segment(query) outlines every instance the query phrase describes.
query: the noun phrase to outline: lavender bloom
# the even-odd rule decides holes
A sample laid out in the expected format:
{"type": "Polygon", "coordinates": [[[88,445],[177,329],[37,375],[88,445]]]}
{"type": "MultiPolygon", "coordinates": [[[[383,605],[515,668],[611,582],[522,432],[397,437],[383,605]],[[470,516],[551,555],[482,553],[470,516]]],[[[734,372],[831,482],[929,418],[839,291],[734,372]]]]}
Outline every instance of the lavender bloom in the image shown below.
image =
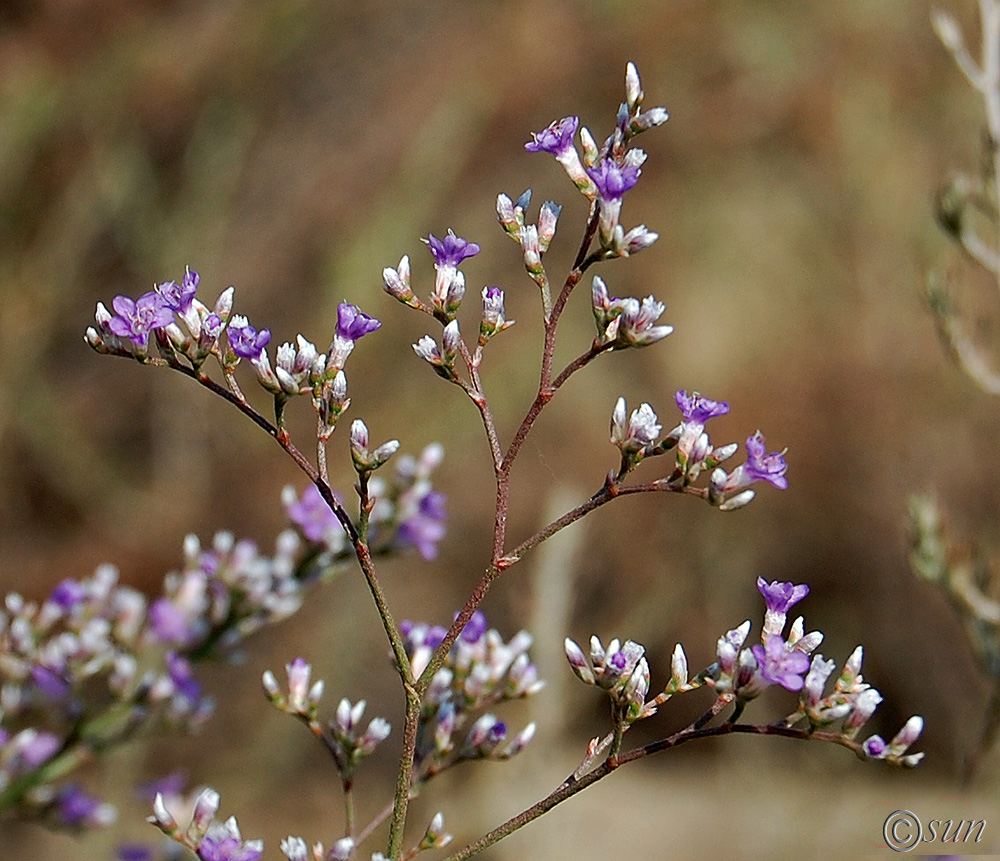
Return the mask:
{"type": "MultiPolygon", "coordinates": [[[[579,117],[567,117],[552,123],[543,131],[532,134],[533,140],[525,145],[525,149],[530,152],[550,152],[562,166],[577,188],[590,200],[594,200],[598,193],[597,188],[587,172],[573,143],[574,136],[579,126],[579,117]]],[[[590,137],[585,128],[580,132],[586,150],[590,137]]],[[[526,199],[523,208],[527,206],[526,199]]]]}
{"type": "Polygon", "coordinates": [[[174,313],[158,293],[150,291],[144,294],[134,301],[125,296],[119,295],[113,300],[112,304],[117,316],[111,317],[107,324],[111,332],[118,337],[130,339],[137,346],[144,347],[148,342],[148,336],[151,331],[163,328],[173,322],[174,313]]]}
{"type": "Polygon", "coordinates": [[[477,609],[470,618],[460,635],[460,639],[468,643],[473,644],[479,641],[486,631],[488,626],[485,614],[480,610],[477,609]]]}
{"type": "Polygon", "coordinates": [[[188,269],[180,285],[173,281],[164,282],[156,287],[156,292],[160,294],[166,306],[177,313],[186,314],[190,307],[196,292],[199,281],[199,273],[188,269]]]}
{"type": "Polygon", "coordinates": [[[378,329],[381,325],[380,321],[363,313],[357,306],[345,302],[338,306],[338,312],[337,335],[346,340],[356,341],[365,335],[378,329]]]}
{"type": "Polygon", "coordinates": [[[757,587],[764,598],[768,614],[785,616],[790,608],[809,594],[809,587],[805,584],[794,584],[789,582],[773,581],[769,584],[761,577],[757,578],[757,587]]]}
{"type": "Polygon", "coordinates": [[[86,597],[86,589],[79,581],[69,578],[64,580],[54,588],[48,600],[64,610],[71,610],[83,603],[86,597]]]}
{"type": "Polygon", "coordinates": [[[165,659],[167,666],[168,674],[177,694],[191,703],[195,703],[199,700],[201,693],[200,683],[194,678],[190,662],[173,652],[167,652],[165,659]]]}
{"type": "Polygon", "coordinates": [[[331,533],[339,534],[341,529],[340,522],[315,485],[310,483],[303,490],[301,496],[296,497],[293,490],[289,489],[284,495],[286,513],[290,521],[298,526],[304,536],[310,541],[317,544],[329,541],[331,533]]]}
{"type": "Polygon", "coordinates": [[[540,132],[532,133],[532,141],[524,145],[525,150],[529,152],[549,152],[557,157],[564,156],[573,146],[573,139],[579,126],[579,117],[571,116],[553,122],[545,129],[540,132]]]}
{"type": "Polygon", "coordinates": [[[15,768],[15,771],[35,768],[50,759],[61,748],[61,743],[58,737],[52,733],[45,731],[38,731],[31,728],[21,731],[0,746],[6,748],[9,744],[14,754],[12,758],[14,764],[23,768],[15,768]]]}
{"type": "Polygon", "coordinates": [[[686,391],[680,390],[675,393],[675,401],[682,414],[682,423],[673,433],[677,438],[677,465],[684,473],[700,468],[702,461],[713,452],[707,435],[704,431],[706,422],[711,418],[723,415],[729,412],[729,404],[708,399],[695,392],[689,396],[686,391]]]}
{"type": "Polygon", "coordinates": [[[679,390],[675,395],[675,401],[682,414],[685,423],[699,425],[703,428],[708,419],[726,414],[730,408],[728,403],[715,401],[704,397],[697,392],[689,396],[685,390],[679,390]]]}
{"type": "Polygon", "coordinates": [[[769,584],[758,576],[757,587],[765,599],[766,609],[762,632],[762,639],[766,639],[770,635],[780,635],[784,629],[787,613],[790,608],[804,598],[809,593],[809,587],[804,584],[794,584],[787,582],[774,581],[769,584]]]}
{"type": "Polygon", "coordinates": [[[625,192],[635,186],[641,173],[639,167],[628,165],[620,167],[612,160],[606,158],[593,168],[589,168],[587,172],[597,187],[603,203],[613,203],[621,200],[625,192]]]}
{"type": "Polygon", "coordinates": [[[68,695],[71,689],[70,681],[66,678],[65,667],[61,672],[36,663],[30,670],[31,679],[41,692],[49,699],[55,701],[62,700],[68,695]]]}
{"type": "Polygon", "coordinates": [[[610,159],[605,159],[596,166],[587,170],[587,174],[593,182],[600,200],[599,219],[599,233],[602,245],[606,249],[616,253],[620,253],[620,243],[616,243],[615,236],[619,229],[619,220],[623,195],[637,183],[641,171],[636,164],[627,164],[620,166],[610,159]]]}
{"type": "MultiPolygon", "coordinates": [[[[759,431],[745,441],[748,454],[747,462],[737,467],[728,476],[723,469],[716,469],[712,476],[710,494],[717,499],[721,499],[724,494],[745,491],[740,496],[746,495],[752,498],[753,491],[743,490],[754,482],[761,480],[766,481],[779,489],[787,489],[788,483],[785,474],[787,467],[783,452],[766,453],[763,435],[759,431]]],[[[723,507],[737,500],[735,498],[723,504],[723,507]]]]}
{"type": "Polygon", "coordinates": [[[465,293],[465,277],[457,268],[464,260],[479,253],[480,246],[455,235],[451,229],[442,241],[431,234],[426,241],[435,260],[436,278],[432,298],[436,316],[445,322],[453,321],[465,293]]]}
{"type": "Polygon", "coordinates": [[[252,361],[260,358],[270,340],[270,331],[265,329],[258,332],[254,327],[250,325],[245,317],[237,315],[233,318],[227,330],[227,335],[231,350],[238,356],[252,361]]]}
{"type": "Polygon", "coordinates": [[[114,820],[116,813],[113,806],[83,792],[78,784],[72,783],[62,787],[57,795],[56,804],[57,815],[62,824],[71,828],[81,828],[89,826],[101,826],[109,824],[114,820]]]}
{"type": "Polygon", "coordinates": [[[809,670],[810,661],[808,656],[800,651],[788,648],[783,638],[775,634],[764,635],[764,644],[751,646],[751,650],[757,661],[761,675],[769,682],[780,685],[790,691],[800,691],[804,685],[803,675],[809,670]]]}
{"type": "Polygon", "coordinates": [[[786,489],[789,483],[785,477],[787,465],[782,452],[766,453],[765,441],[763,436],[759,431],[745,441],[748,455],[745,472],[750,482],[760,480],[766,481],[779,489],[786,489]]]}
{"type": "Polygon", "coordinates": [[[465,259],[470,258],[478,254],[480,250],[480,246],[455,235],[453,231],[449,229],[448,234],[441,241],[431,233],[426,241],[434,258],[436,267],[446,267],[457,268],[465,259]]]}
{"type": "Polygon", "coordinates": [[[415,547],[422,557],[429,561],[437,557],[437,543],[443,538],[446,532],[445,520],[447,515],[444,508],[445,494],[438,491],[431,491],[421,498],[416,512],[399,526],[399,536],[403,543],[415,547]]]}
{"type": "Polygon", "coordinates": [[[184,647],[192,644],[197,640],[201,633],[195,620],[191,619],[183,610],[166,597],[160,597],[150,606],[148,614],[149,629],[153,636],[161,643],[184,647]]]}
{"type": "Polygon", "coordinates": [[[230,817],[225,823],[212,825],[196,850],[201,861],[259,861],[263,856],[263,841],[257,840],[243,841],[235,817],[230,817]]]}

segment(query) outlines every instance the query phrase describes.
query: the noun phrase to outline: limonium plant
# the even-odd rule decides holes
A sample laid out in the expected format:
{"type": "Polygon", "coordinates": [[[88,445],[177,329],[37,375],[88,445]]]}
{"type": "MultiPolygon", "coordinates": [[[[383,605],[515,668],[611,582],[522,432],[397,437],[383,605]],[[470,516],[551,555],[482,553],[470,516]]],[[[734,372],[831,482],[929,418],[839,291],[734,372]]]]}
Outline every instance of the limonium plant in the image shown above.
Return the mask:
{"type": "MultiPolygon", "coordinates": [[[[274,349],[269,328],[235,312],[234,288],[207,295],[194,269],[137,297],[119,296],[98,308],[85,340],[96,352],[177,371],[229,403],[279,444],[306,477],[303,489],[286,488],[282,501],[290,523],[270,554],[225,532],[204,545],[192,536],[185,541],[182,566],[152,599],[119,582],[113,568],[103,566],[91,579],[67,580],[41,601],[10,594],[0,621],[3,727],[0,737],[0,810],[80,830],[108,822],[113,811],[73,780],[77,765],[114,744],[151,732],[192,729],[208,718],[211,705],[196,676],[199,661],[230,655],[253,633],[294,613],[309,590],[347,569],[365,578],[406,706],[398,720],[368,713],[366,702],[324,698],[325,684],[301,655],[262,677],[269,704],[304,725],[326,751],[343,792],[342,821],[325,834],[290,835],[277,847],[286,859],[402,859],[447,846],[453,839],[439,813],[428,822],[410,822],[410,801],[446,769],[517,756],[530,746],[535,726],[507,726],[504,703],[540,694],[544,685],[530,656],[531,634],[491,628],[480,606],[489,590],[547,538],[617,499],[635,494],[681,494],[728,513],[750,504],[761,485],[788,488],[786,453],[771,449],[760,430],[747,434],[742,460],[736,442],[715,446],[707,429],[712,419],[730,412],[729,404],[684,387],[659,408],[609,396],[612,455],[589,497],[525,538],[508,536],[512,470],[538,419],[570,378],[594,362],[662,342],[673,330],[657,297],[615,297],[611,278],[591,271],[649,249],[658,234],[623,221],[625,195],[640,181],[647,155],[633,144],[638,136],[667,122],[664,108],[646,109],[637,70],[627,65],[625,93],[611,132],[601,144],[575,117],[566,117],[531,135],[527,151],[552,155],[590,205],[576,257],[563,280],[553,281],[545,263],[562,207],[548,200],[531,216],[531,193],[496,198],[499,226],[517,246],[528,277],[537,287],[543,330],[537,393],[514,424],[496,417],[479,371],[508,327],[503,288],[485,285],[469,303],[463,265],[481,246],[449,230],[426,238],[434,273],[413,278],[408,255],[382,273],[387,294],[425,319],[431,330],[412,346],[418,359],[471,402],[485,433],[496,481],[490,558],[484,572],[470,573],[467,601],[438,620],[405,620],[387,603],[376,564],[385,555],[412,552],[432,561],[445,535],[446,498],[431,482],[443,450],[432,444],[414,456],[401,454],[399,441],[374,439],[360,417],[345,430],[356,482],[350,501],[331,486],[326,449],[349,409],[347,364],[359,342],[376,334],[381,322],[347,301],[339,306],[331,343],[322,350],[303,335],[274,349]],[[357,820],[353,777],[375,750],[391,743],[398,762],[395,793],[369,822],[357,820]],[[556,333],[571,302],[594,319],[596,333],[563,368],[555,366],[556,333]],[[311,403],[317,430],[306,448],[293,441],[284,420],[294,401],[311,403]],[[258,409],[246,386],[262,387],[274,404],[270,416],[258,409]]],[[[607,700],[608,722],[580,753],[579,765],[544,798],[447,857],[472,857],[623,766],[699,738],[745,733],[836,743],[865,759],[912,767],[923,754],[909,752],[923,725],[915,716],[890,740],[861,732],[882,698],[861,676],[861,646],[840,665],[818,653],[823,637],[789,612],[809,595],[808,585],[757,579],[764,606],[759,637],[748,619],[705,644],[703,668],[691,673],[686,650],[678,643],[665,670],[655,673],[645,648],[633,639],[564,641],[570,671],[607,700]],[[637,746],[626,743],[631,727],[652,720],[675,696],[708,694],[702,715],[686,727],[637,746]],[[743,716],[768,687],[789,691],[788,713],[753,723],[743,716]]],[[[264,856],[262,841],[244,837],[235,817],[222,818],[220,794],[210,787],[186,798],[173,778],[150,785],[151,824],[204,861],[253,861],[264,856]]],[[[153,857],[151,848],[123,847],[121,858],[153,857]]]]}

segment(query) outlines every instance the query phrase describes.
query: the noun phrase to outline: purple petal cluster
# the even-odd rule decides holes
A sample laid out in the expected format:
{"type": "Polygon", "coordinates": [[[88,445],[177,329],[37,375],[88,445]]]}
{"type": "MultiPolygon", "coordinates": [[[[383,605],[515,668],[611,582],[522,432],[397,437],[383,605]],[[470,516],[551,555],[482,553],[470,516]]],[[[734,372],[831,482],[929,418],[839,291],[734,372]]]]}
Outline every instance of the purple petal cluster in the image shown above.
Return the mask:
{"type": "Polygon", "coordinates": [[[440,240],[431,233],[427,241],[436,266],[456,268],[466,259],[477,255],[480,250],[480,246],[455,235],[450,229],[444,239],[440,240]]]}
{"type": "Polygon", "coordinates": [[[290,495],[285,507],[289,520],[297,526],[308,540],[314,543],[323,543],[330,535],[331,531],[340,533],[341,525],[335,514],[314,484],[309,484],[303,490],[301,496],[290,495]]]}
{"type": "Polygon", "coordinates": [[[532,133],[532,141],[524,145],[525,150],[529,152],[537,152],[544,151],[559,156],[573,148],[573,139],[579,126],[579,117],[571,116],[553,122],[545,129],[540,132],[532,133]]]}
{"type": "Polygon", "coordinates": [[[773,581],[769,584],[761,577],[757,578],[757,587],[765,600],[767,611],[777,613],[786,614],[791,607],[809,594],[809,587],[805,584],[794,584],[789,582],[773,581]]]}
{"type": "Polygon", "coordinates": [[[173,281],[164,282],[156,287],[156,292],[160,294],[166,306],[177,313],[184,314],[188,311],[194,298],[200,278],[197,272],[188,269],[185,274],[180,285],[173,281]]]}
{"type": "Polygon", "coordinates": [[[338,307],[337,335],[346,340],[355,341],[367,334],[376,330],[382,325],[380,321],[361,312],[357,306],[343,302],[338,307]]]}
{"type": "MultiPolygon", "coordinates": [[[[428,690],[421,719],[416,756],[418,763],[429,760],[439,766],[453,761],[485,757],[507,759],[521,750],[533,736],[534,726],[530,725],[509,741],[505,723],[492,715],[481,715],[466,735],[464,729],[477,711],[501,701],[530,696],[543,686],[527,653],[532,637],[522,630],[506,643],[497,630],[490,628],[484,614],[477,610],[454,643],[428,690]]],[[[440,645],[446,633],[444,627],[406,621],[400,627],[414,674],[418,675],[425,669],[433,651],[440,645]]]]}
{"type": "Polygon", "coordinates": [[[632,165],[620,166],[610,159],[605,159],[594,167],[586,169],[588,174],[595,184],[602,200],[608,202],[620,201],[625,193],[635,186],[641,173],[639,168],[632,165]]]}
{"type": "Polygon", "coordinates": [[[675,395],[675,401],[682,414],[685,423],[695,423],[703,426],[711,418],[720,416],[728,413],[730,408],[728,403],[715,401],[704,397],[697,392],[690,394],[683,390],[678,390],[675,395]]]}
{"type": "Polygon", "coordinates": [[[249,324],[245,318],[236,316],[226,331],[231,349],[236,356],[250,360],[256,360],[261,356],[270,340],[270,331],[266,329],[259,331],[249,324]]]}
{"type": "Polygon", "coordinates": [[[748,455],[745,470],[751,481],[764,480],[779,489],[785,489],[789,486],[785,474],[787,470],[787,465],[782,452],[775,452],[767,453],[763,435],[759,431],[745,441],[748,455]]]}
{"type": "Polygon", "coordinates": [[[751,647],[751,651],[757,661],[760,672],[767,681],[780,685],[790,691],[800,691],[804,685],[804,675],[810,667],[810,658],[803,652],[790,647],[780,635],[766,635],[763,645],[758,644],[751,647]]]}
{"type": "Polygon", "coordinates": [[[414,547],[425,560],[433,560],[437,555],[437,546],[446,533],[445,494],[439,491],[430,491],[419,500],[416,511],[399,525],[399,536],[403,544],[414,547]]]}
{"type": "Polygon", "coordinates": [[[151,291],[142,295],[135,301],[123,295],[116,296],[112,303],[116,315],[108,321],[108,327],[114,335],[131,340],[136,346],[145,346],[148,342],[149,332],[170,325],[174,319],[174,313],[160,294],[151,291]]]}

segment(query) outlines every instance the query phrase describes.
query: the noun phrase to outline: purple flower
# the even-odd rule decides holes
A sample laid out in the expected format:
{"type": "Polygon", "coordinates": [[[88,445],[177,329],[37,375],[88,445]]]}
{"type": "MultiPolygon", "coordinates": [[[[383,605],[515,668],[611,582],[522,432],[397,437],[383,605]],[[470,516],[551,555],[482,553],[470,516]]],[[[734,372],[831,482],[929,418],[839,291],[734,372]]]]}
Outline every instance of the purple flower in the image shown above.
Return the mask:
{"type": "Polygon", "coordinates": [[[463,260],[479,254],[480,246],[457,236],[450,229],[442,241],[430,234],[427,241],[431,252],[435,260],[435,266],[457,268],[463,260]]]}
{"type": "Polygon", "coordinates": [[[448,631],[444,627],[437,625],[430,626],[425,623],[416,623],[409,620],[403,620],[398,626],[406,641],[406,647],[408,654],[412,654],[416,649],[424,647],[434,650],[442,642],[448,631]]]}
{"type": "Polygon", "coordinates": [[[31,730],[26,730],[17,735],[21,743],[19,751],[20,759],[27,768],[35,768],[50,759],[61,747],[61,743],[57,736],[47,731],[35,732],[31,730]]]}
{"type": "Polygon", "coordinates": [[[202,861],[259,861],[263,856],[262,850],[253,845],[256,841],[244,843],[239,836],[232,834],[220,827],[218,830],[213,829],[199,844],[197,852],[202,861]]]}
{"type": "Polygon", "coordinates": [[[446,515],[444,507],[445,495],[438,491],[430,491],[419,502],[417,511],[399,526],[399,537],[403,543],[415,547],[423,558],[429,561],[437,556],[437,544],[444,536],[446,529],[444,522],[446,515]]]}
{"type": "Polygon", "coordinates": [[[169,676],[178,694],[193,703],[197,702],[201,693],[201,687],[198,681],[193,676],[190,663],[184,658],[173,652],[168,652],[165,656],[169,676]]]}
{"type": "Polygon", "coordinates": [[[554,122],[541,132],[531,133],[533,140],[525,145],[525,150],[531,152],[538,152],[543,151],[551,153],[558,157],[573,147],[573,140],[579,125],[579,118],[574,116],[564,118],[554,122]]]}
{"type": "Polygon", "coordinates": [[[460,638],[464,641],[471,644],[478,642],[486,631],[488,626],[486,617],[484,613],[477,609],[473,614],[460,634],[460,638]]]}
{"type": "Polygon", "coordinates": [[[315,485],[310,484],[303,491],[300,497],[286,506],[286,512],[289,519],[301,529],[303,535],[310,541],[314,543],[321,543],[324,539],[325,534],[332,528],[338,528],[340,524],[332,509],[328,505],[315,485]]]}
{"type": "Polygon", "coordinates": [[[65,610],[71,610],[83,602],[86,597],[86,589],[79,581],[72,579],[65,579],[55,587],[49,597],[49,601],[65,610]]]}
{"type": "Polygon", "coordinates": [[[150,607],[148,613],[149,629],[160,643],[184,646],[191,644],[196,638],[196,633],[189,617],[167,597],[160,597],[150,607]]]}
{"type": "Polygon", "coordinates": [[[70,827],[78,827],[90,824],[100,824],[106,821],[111,809],[98,799],[83,792],[77,784],[71,783],[61,788],[56,802],[59,818],[66,825],[70,827]]]}
{"type": "Polygon", "coordinates": [[[347,303],[343,303],[338,306],[338,313],[337,334],[344,339],[354,341],[382,326],[380,321],[361,312],[357,306],[347,303]]]}
{"type": "Polygon", "coordinates": [[[763,637],[781,634],[785,625],[787,612],[796,603],[804,598],[809,593],[809,587],[804,584],[795,585],[789,582],[772,581],[769,585],[762,578],[758,578],[757,587],[765,599],[766,609],[763,627],[763,637]]]}
{"type": "Polygon", "coordinates": [[[765,441],[763,436],[759,431],[745,441],[748,454],[746,466],[746,472],[750,477],[750,481],[761,480],[766,481],[779,489],[786,489],[789,483],[785,477],[787,465],[782,452],[776,452],[766,453],[765,441]]]}
{"type": "Polygon", "coordinates": [[[605,201],[619,201],[625,193],[637,183],[641,170],[637,167],[629,165],[620,168],[613,160],[605,159],[596,166],[587,169],[587,173],[597,186],[601,199],[605,201]]]}
{"type": "Polygon", "coordinates": [[[142,295],[136,302],[123,295],[116,296],[112,304],[117,315],[108,320],[108,326],[113,334],[121,338],[128,338],[136,345],[143,346],[147,344],[150,331],[162,328],[172,323],[175,314],[158,293],[151,291],[142,295]]]}
{"type": "Polygon", "coordinates": [[[794,584],[789,582],[773,581],[769,584],[761,577],[757,578],[757,587],[764,598],[768,612],[786,614],[790,608],[804,598],[810,592],[807,584],[794,584]]]}
{"type": "Polygon", "coordinates": [[[708,419],[726,414],[730,408],[728,403],[715,401],[704,397],[697,392],[689,396],[685,390],[678,390],[675,395],[675,401],[682,414],[685,423],[695,423],[703,426],[708,419]]]}
{"type": "Polygon", "coordinates": [[[190,308],[192,300],[196,292],[199,281],[198,273],[188,269],[180,285],[173,281],[168,281],[157,286],[156,291],[162,298],[166,306],[174,311],[183,314],[190,308]]]}
{"type": "Polygon", "coordinates": [[[759,670],[764,679],[792,691],[801,690],[804,684],[803,676],[809,668],[810,660],[806,654],[797,650],[789,650],[785,641],[779,634],[765,635],[764,644],[751,646],[751,650],[758,663],[759,670]]]}
{"type": "Polygon", "coordinates": [[[231,349],[237,356],[251,360],[259,359],[270,339],[270,331],[265,329],[259,332],[247,322],[246,318],[239,316],[234,316],[230,325],[227,330],[227,335],[231,349]]]}
{"type": "Polygon", "coordinates": [[[865,753],[869,758],[880,759],[885,758],[888,752],[888,745],[880,735],[873,735],[864,742],[862,746],[865,753]]]}
{"type": "Polygon", "coordinates": [[[33,682],[46,697],[52,700],[63,700],[69,693],[71,688],[70,683],[61,672],[39,664],[35,664],[31,668],[30,674],[33,682]]]}

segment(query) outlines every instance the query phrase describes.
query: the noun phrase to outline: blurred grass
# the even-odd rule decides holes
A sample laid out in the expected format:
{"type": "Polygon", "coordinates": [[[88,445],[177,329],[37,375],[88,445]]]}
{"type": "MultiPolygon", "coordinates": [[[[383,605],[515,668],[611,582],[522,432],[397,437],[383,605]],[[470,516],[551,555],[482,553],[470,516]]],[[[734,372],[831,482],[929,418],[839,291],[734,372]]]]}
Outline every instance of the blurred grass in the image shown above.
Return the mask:
{"type": "MultiPolygon", "coordinates": [[[[699,389],[734,406],[712,434],[720,442],[763,429],[773,447],[789,446],[791,488],[784,495],[765,489],[751,508],[727,518],[684,499],[624,499],[583,526],[567,635],[631,636],[647,644],[660,679],[675,641],[685,642],[693,664],[709,660],[717,633],[759,612],[754,577],[810,582],[806,619],[829,635],[823,653],[842,661],[857,642],[866,643],[866,676],[887,696],[875,728],[890,733],[912,712],[926,715],[928,763],[918,774],[887,775],[823,751],[732,740],[650,764],[641,777],[620,775],[536,832],[561,836],[571,826],[575,848],[603,858],[596,812],[622,796],[651,806],[627,838],[650,852],[680,818],[697,837],[674,857],[712,852],[711,818],[735,755],[761,764],[758,779],[740,770],[742,793],[726,799],[752,834],[769,783],[799,781],[835,800],[952,794],[959,762],[976,734],[984,692],[945,600],[909,575],[905,554],[905,496],[916,489],[937,492],[965,534],[995,534],[1000,491],[994,476],[998,410],[944,359],[919,295],[928,269],[940,264],[961,272],[930,218],[933,191],[951,168],[977,164],[981,123],[976,102],[929,30],[929,3],[738,2],[328,2],[231,0],[223,3],[16,0],[0,7],[0,527],[3,587],[37,597],[60,579],[115,560],[126,580],[151,590],[178,558],[182,535],[233,527],[267,547],[281,524],[278,490],[298,478],[264,437],[178,378],[93,355],[80,339],[96,304],[197,268],[208,296],[236,283],[238,309],[283,342],[299,331],[320,344],[330,337],[337,303],[347,298],[386,322],[378,335],[361,343],[349,366],[353,407],[379,439],[399,436],[408,451],[440,438],[449,456],[439,475],[452,512],[449,540],[433,566],[409,559],[386,567],[387,589],[399,615],[447,619],[487,559],[491,500],[487,454],[469,407],[418,364],[409,347],[425,325],[381,293],[381,269],[411,254],[415,285],[428,289],[431,267],[418,237],[452,228],[485,249],[466,265],[471,301],[484,283],[504,286],[515,327],[491,345],[484,373],[508,435],[531,396],[537,373],[537,299],[493,217],[495,194],[531,188],[566,205],[549,264],[554,277],[571,261],[586,209],[551,160],[522,152],[528,132],[572,111],[602,139],[620,99],[625,61],[637,62],[649,104],[666,104],[673,118],[641,141],[651,157],[624,210],[627,225],[643,222],[662,236],[649,252],[600,272],[617,295],[656,293],[678,331],[654,350],[608,358],[566,389],[523,453],[510,525],[513,541],[539,526],[555,488],[589,496],[613,462],[605,428],[616,396],[650,402],[667,424],[675,388],[699,389]]],[[[312,746],[261,702],[259,672],[303,653],[329,681],[330,696],[363,697],[395,715],[390,673],[361,670],[382,648],[362,585],[345,578],[290,623],[252,643],[246,663],[224,677],[235,695],[202,737],[124,753],[105,780],[179,763],[219,788],[250,834],[330,836],[328,821],[340,811],[330,774],[312,746]]],[[[486,767],[458,780],[485,804],[484,826],[515,810],[507,794],[516,772],[540,794],[559,781],[602,716],[581,689],[574,715],[544,713],[540,742],[554,757],[535,765],[486,767]]],[[[804,813],[799,832],[768,837],[814,847],[829,830],[876,842],[881,824],[804,813]]],[[[527,577],[515,574],[491,593],[485,609],[510,633],[530,619],[527,577]]],[[[584,294],[565,318],[566,359],[593,336],[584,294]]],[[[18,828],[10,837],[41,857],[67,845],[18,828]]],[[[350,483],[343,444],[330,448],[343,489],[350,483]]],[[[530,828],[508,857],[536,853],[530,828]]],[[[970,22],[972,3],[954,10],[970,22]]]]}

